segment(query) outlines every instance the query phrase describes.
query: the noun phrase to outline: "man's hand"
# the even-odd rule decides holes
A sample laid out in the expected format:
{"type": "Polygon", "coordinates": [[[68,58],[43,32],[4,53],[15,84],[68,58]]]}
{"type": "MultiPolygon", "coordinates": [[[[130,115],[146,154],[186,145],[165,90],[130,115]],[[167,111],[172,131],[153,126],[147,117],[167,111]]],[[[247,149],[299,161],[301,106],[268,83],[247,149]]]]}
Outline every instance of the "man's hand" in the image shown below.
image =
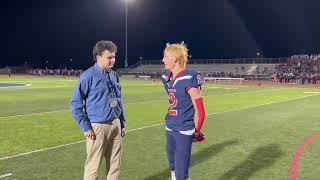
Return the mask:
{"type": "Polygon", "coordinates": [[[85,132],[84,133],[85,137],[86,137],[92,140],[95,140],[95,134],[91,128],[90,130],[89,130],[85,132]]]}
{"type": "Polygon", "coordinates": [[[122,128],[121,131],[121,137],[124,137],[126,133],[125,128],[122,128]]]}

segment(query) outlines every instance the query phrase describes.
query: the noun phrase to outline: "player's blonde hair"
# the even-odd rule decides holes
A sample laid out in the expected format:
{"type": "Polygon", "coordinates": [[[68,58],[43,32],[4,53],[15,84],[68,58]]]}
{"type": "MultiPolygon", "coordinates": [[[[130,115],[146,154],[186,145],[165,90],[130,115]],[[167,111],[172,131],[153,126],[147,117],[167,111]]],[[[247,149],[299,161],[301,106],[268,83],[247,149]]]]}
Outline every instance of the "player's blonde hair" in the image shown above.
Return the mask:
{"type": "Polygon", "coordinates": [[[186,44],[183,42],[179,43],[172,43],[174,44],[167,43],[165,48],[164,53],[171,53],[176,57],[177,63],[182,67],[180,68],[185,68],[188,60],[188,50],[186,44]]]}

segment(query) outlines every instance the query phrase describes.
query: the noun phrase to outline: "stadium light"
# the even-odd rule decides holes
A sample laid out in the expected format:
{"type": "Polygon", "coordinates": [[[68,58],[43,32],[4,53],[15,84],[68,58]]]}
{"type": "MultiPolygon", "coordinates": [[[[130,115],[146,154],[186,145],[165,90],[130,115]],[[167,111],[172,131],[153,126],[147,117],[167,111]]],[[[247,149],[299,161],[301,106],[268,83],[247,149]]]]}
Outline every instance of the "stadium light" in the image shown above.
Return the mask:
{"type": "Polygon", "coordinates": [[[48,66],[49,61],[47,60],[45,60],[46,66],[45,70],[46,68],[47,70],[48,66]]]}
{"type": "Polygon", "coordinates": [[[73,59],[71,58],[69,59],[70,69],[72,69],[72,63],[73,59]]]}

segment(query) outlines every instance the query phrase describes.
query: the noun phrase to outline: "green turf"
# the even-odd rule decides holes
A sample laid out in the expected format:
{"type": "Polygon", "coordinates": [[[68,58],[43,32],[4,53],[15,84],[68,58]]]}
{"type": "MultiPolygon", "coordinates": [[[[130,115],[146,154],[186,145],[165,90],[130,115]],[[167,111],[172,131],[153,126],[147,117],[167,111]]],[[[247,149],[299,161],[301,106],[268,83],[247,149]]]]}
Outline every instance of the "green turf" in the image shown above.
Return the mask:
{"type": "MultiPolygon", "coordinates": [[[[207,116],[203,131],[207,137],[206,142],[193,145],[193,153],[190,171],[190,176],[197,180],[230,179],[288,179],[288,170],[292,156],[297,146],[320,127],[320,112],[319,95],[307,92],[320,92],[318,88],[301,88],[278,86],[253,86],[205,84],[202,89],[206,108],[207,116]]],[[[32,84],[32,86],[15,88],[0,88],[0,158],[49,147],[80,141],[84,139],[82,134],[74,122],[68,109],[70,96],[76,82],[76,78],[18,76],[10,79],[4,76],[0,76],[0,82],[16,82],[32,84]]],[[[167,98],[160,82],[142,81],[126,81],[122,81],[127,121],[127,130],[132,131],[127,134],[124,143],[120,180],[155,180],[170,179],[165,152],[165,134],[164,125],[159,125],[139,130],[134,129],[162,123],[168,106],[167,98]]],[[[85,156],[84,142],[72,145],[44,151],[0,161],[0,174],[12,173],[13,175],[4,179],[82,179],[83,167],[85,156]]],[[[298,179],[317,179],[320,175],[318,156],[319,150],[320,137],[316,137],[306,148],[301,158],[298,171],[298,179]]],[[[99,173],[104,174],[103,167],[99,173]]]]}

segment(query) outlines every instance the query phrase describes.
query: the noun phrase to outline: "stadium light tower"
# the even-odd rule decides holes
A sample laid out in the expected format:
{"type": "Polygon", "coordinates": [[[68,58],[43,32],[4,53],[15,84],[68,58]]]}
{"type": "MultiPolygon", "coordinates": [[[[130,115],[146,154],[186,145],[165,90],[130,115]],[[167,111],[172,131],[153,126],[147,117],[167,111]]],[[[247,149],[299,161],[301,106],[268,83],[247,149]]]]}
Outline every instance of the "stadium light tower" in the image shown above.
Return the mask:
{"type": "Polygon", "coordinates": [[[127,70],[128,66],[128,3],[129,1],[132,2],[133,0],[125,0],[125,67],[127,70]]]}
{"type": "Polygon", "coordinates": [[[127,37],[127,22],[128,16],[127,18],[128,14],[128,0],[125,0],[125,69],[127,69],[128,65],[127,49],[127,40],[128,42],[127,37]]]}

